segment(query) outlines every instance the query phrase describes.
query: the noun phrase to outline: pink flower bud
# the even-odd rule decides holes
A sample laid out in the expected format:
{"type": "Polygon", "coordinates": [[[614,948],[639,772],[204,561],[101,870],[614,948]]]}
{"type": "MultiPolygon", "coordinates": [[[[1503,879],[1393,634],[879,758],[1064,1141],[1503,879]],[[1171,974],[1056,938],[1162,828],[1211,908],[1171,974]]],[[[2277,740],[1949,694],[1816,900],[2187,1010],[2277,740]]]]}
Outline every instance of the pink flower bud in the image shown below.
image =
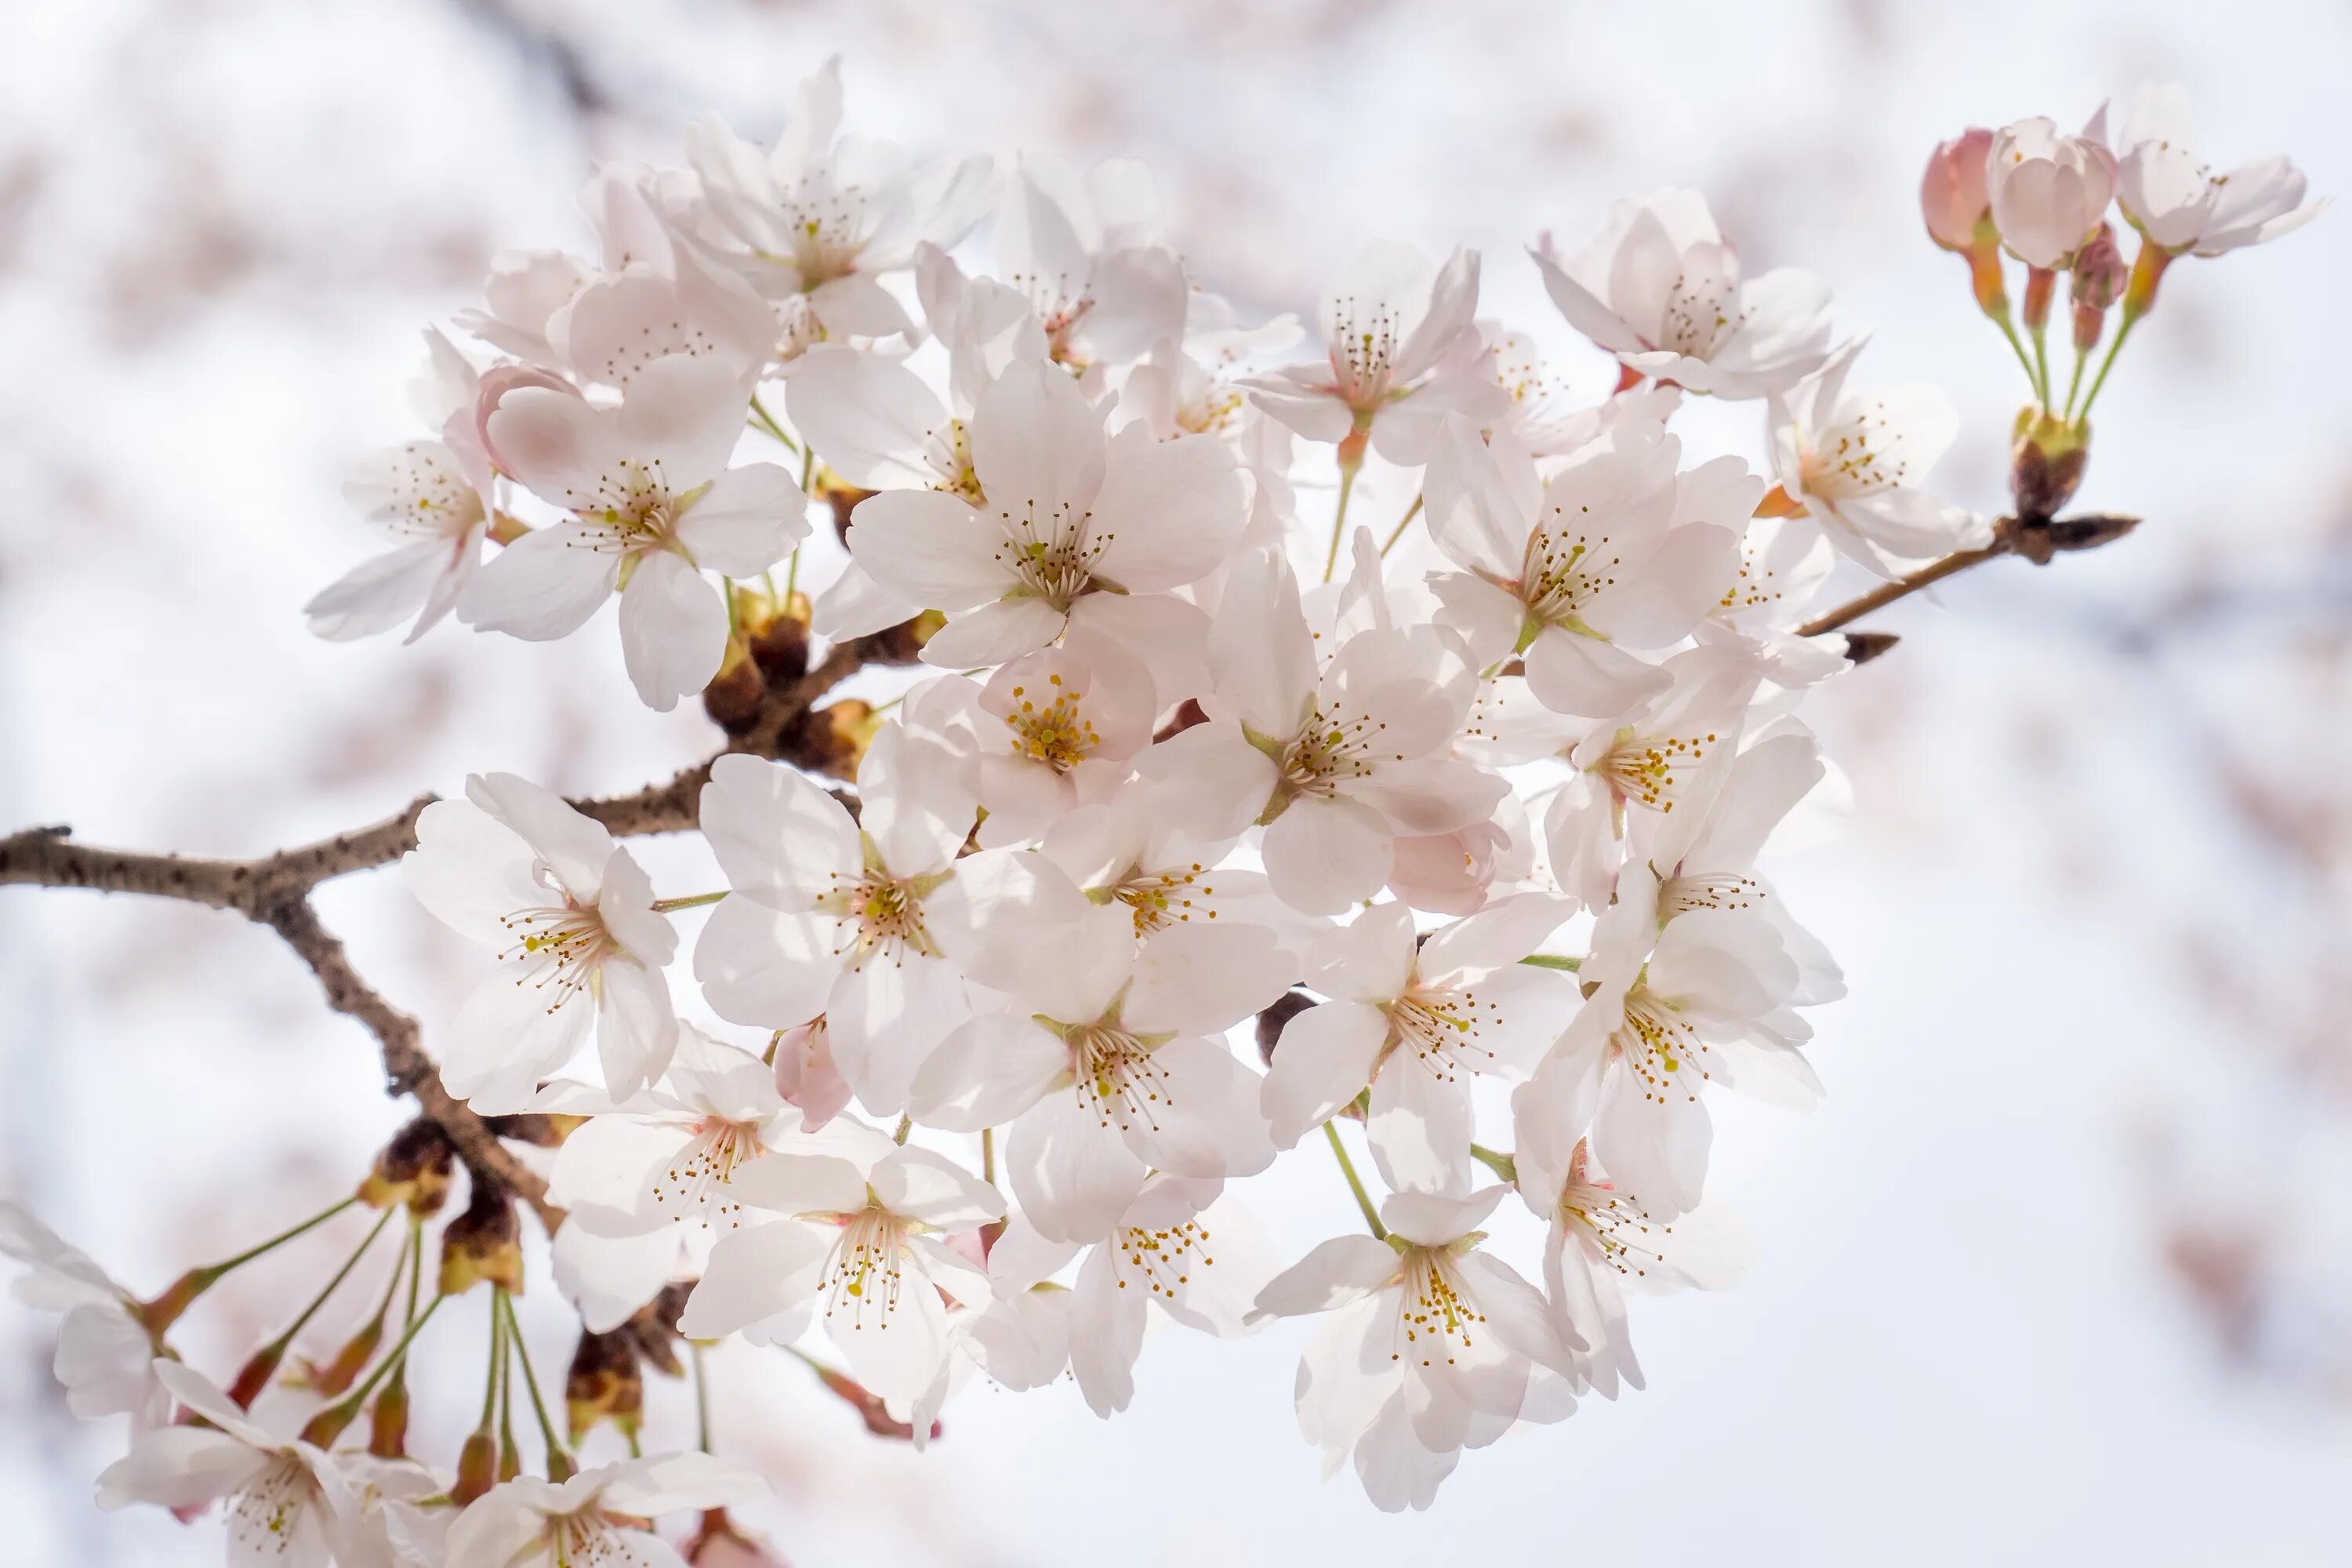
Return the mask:
{"type": "Polygon", "coordinates": [[[2072,276],[2070,300],[2076,310],[2104,312],[2122,296],[2129,273],[2110,225],[2102,223],[2089,242],[2076,255],[2072,276]]]}
{"type": "Polygon", "coordinates": [[[2094,139],[2061,134],[2052,121],[2039,117],[2017,121],[1995,136],[1989,157],[1987,181],[1990,210],[2004,247],[2030,267],[2053,269],[2066,267],[2104,219],[2116,189],[2117,167],[2112,152],[2094,139]]]}
{"type": "Polygon", "coordinates": [[[781,1096],[802,1111],[803,1127],[811,1131],[823,1127],[847,1104],[852,1093],[832,1058],[826,1023],[823,1018],[783,1031],[777,1039],[772,1064],[776,1088],[781,1096]]]}
{"type": "Polygon", "coordinates": [[[1965,252],[1970,248],[1978,225],[1989,216],[1987,166],[1994,132],[1982,127],[1972,127],[1958,138],[1940,142],[1929,158],[1921,184],[1921,205],[1926,226],[1934,242],[1944,249],[1965,252]]]}

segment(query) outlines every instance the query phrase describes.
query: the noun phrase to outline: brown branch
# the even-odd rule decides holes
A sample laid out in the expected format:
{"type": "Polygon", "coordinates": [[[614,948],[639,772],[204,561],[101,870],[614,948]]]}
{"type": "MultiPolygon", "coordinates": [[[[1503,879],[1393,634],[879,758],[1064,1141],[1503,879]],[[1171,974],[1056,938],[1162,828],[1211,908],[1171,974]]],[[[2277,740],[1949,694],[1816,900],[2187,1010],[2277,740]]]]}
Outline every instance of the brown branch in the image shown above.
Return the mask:
{"type": "Polygon", "coordinates": [[[1796,636],[1811,637],[1835,631],[1860,618],[1958,573],[2000,556],[2012,554],[2045,565],[2058,553],[2095,548],[2128,534],[2140,521],[2133,517],[2093,514],[2063,519],[2033,521],[2005,517],[1996,522],[1992,542],[1981,548],[1956,552],[1874,589],[1794,628],[1796,636]]]}
{"type": "MultiPolygon", "coordinates": [[[[530,1203],[551,1233],[564,1213],[546,1201],[546,1183],[508,1152],[496,1131],[442,1086],[436,1063],[423,1048],[417,1020],[394,1007],[359,975],[341,943],[320,921],[309,897],[319,883],[336,877],[392,863],[415,846],[417,818],[437,797],[426,794],[383,822],[255,858],[201,858],[109,849],[76,842],[65,826],[38,826],[0,838],[0,882],[159,896],[237,912],[275,931],[312,970],[331,1006],[364,1026],[378,1040],[390,1088],[412,1096],[445,1133],[478,1180],[498,1184],[530,1203]]],[[[890,658],[892,650],[879,639],[861,638],[837,643],[816,667],[766,691],[751,721],[724,751],[780,757],[794,741],[793,729],[821,698],[872,658],[890,658]]],[[[698,824],[699,795],[711,769],[708,759],[632,795],[569,803],[620,837],[680,831],[698,824]]]]}

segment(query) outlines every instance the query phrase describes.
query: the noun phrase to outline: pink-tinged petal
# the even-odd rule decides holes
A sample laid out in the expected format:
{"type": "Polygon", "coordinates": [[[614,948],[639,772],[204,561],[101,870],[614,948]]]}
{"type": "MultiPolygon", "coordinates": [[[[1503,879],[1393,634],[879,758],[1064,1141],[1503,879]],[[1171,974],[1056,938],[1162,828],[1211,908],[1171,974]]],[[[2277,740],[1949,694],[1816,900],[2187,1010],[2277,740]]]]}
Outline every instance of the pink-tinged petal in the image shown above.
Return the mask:
{"type": "Polygon", "coordinates": [[[1277,897],[1306,914],[1335,914],[1374,895],[1388,878],[1391,859],[1391,832],[1380,814],[1351,799],[1303,797],[1296,801],[1266,829],[1263,850],[1266,870],[1277,897]]]}
{"type": "Polygon", "coordinates": [[[1004,1216],[1004,1200],[992,1185],[977,1179],[940,1153],[914,1145],[898,1148],[877,1163],[868,1179],[877,1198],[888,1211],[946,1232],[970,1229],[1004,1216]]]}
{"type": "Polygon", "coordinates": [[[1297,976],[1298,964],[1292,956],[1269,943],[1262,931],[1250,928],[1187,923],[1171,927],[1150,938],[1136,963],[1122,1009],[1122,1019],[1145,1033],[1210,1036],[1220,1034],[1277,1000],[1297,976]]]}
{"type": "Polygon", "coordinates": [[[1628,1069],[1610,1071],[1603,1083],[1591,1139],[1593,1152],[1615,1178],[1641,1194],[1645,1205],[1661,1219],[1671,1218],[1696,1206],[1702,1197],[1711,1137],[1711,1119],[1696,1084],[1669,1083],[1663,1093],[1654,1092],[1628,1069]]]}
{"type": "Polygon", "coordinates": [[[952,613],[992,602],[1017,584],[1017,576],[1000,557],[1006,547],[1001,530],[956,497],[935,491],[885,491],[860,502],[853,514],[847,544],[855,560],[877,584],[911,603],[952,613]]]}
{"type": "Polygon", "coordinates": [[[775,762],[742,755],[724,755],[715,760],[699,799],[699,825],[730,887],[780,909],[802,909],[859,874],[861,861],[858,828],[835,796],[795,769],[775,762]]]}
{"type": "Polygon", "coordinates": [[[937,668],[959,669],[998,664],[1045,647],[1062,635],[1069,616],[1043,599],[1023,596],[996,600],[951,615],[948,624],[931,636],[921,651],[924,662],[937,668]]]}
{"type": "Polygon", "coordinates": [[[1606,351],[1622,353],[1645,347],[1639,333],[1606,304],[1569,274],[1555,259],[1539,252],[1530,252],[1538,265],[1549,297],[1571,327],[1606,351]]]}
{"type": "Polygon", "coordinates": [[[807,500],[794,477],[777,465],[760,463],[731,468],[719,475],[678,520],[677,537],[698,566],[737,578],[750,578],[771,567],[808,534],[807,500]]]}
{"type": "Polygon", "coordinates": [[[1469,1189],[1472,1119],[1467,1075],[1444,1080],[1411,1050],[1401,1050],[1390,1058],[1371,1085],[1366,1127],[1368,1141],[1382,1179],[1393,1188],[1459,1194],[1469,1189]]]}
{"type": "Polygon", "coordinates": [[[1442,1247],[1484,1226],[1508,1189],[1497,1184],[1468,1194],[1428,1191],[1392,1192],[1381,1206],[1381,1218],[1391,1230],[1406,1240],[1423,1247],[1442,1247]]]}
{"type": "Polygon", "coordinates": [[[1137,594],[1159,593],[1193,583],[1229,560],[1246,516],[1245,493],[1229,447],[1211,436],[1187,436],[1156,442],[1139,426],[1129,426],[1112,444],[1100,489],[1094,500],[1089,533],[1101,546],[1093,574],[1137,594]]]}
{"type": "Polygon", "coordinates": [[[695,1339],[716,1339],[772,1318],[810,1298],[818,1285],[829,1244],[824,1235],[806,1223],[788,1220],[731,1231],[717,1242],[679,1320],[679,1331],[695,1339]]]}
{"type": "MultiPolygon", "coordinates": [[[[1433,366],[1474,327],[1480,280],[1480,253],[1457,247],[1431,283],[1423,308],[1408,338],[1397,348],[1391,371],[1399,381],[1412,380],[1433,366]]],[[[1398,306],[1410,308],[1407,300],[1396,300],[1398,306]]]]}
{"type": "Polygon", "coordinates": [[[1107,1417],[1127,1408],[1134,1394],[1133,1369],[1140,1350],[1147,1317],[1145,1291],[1124,1286],[1116,1277],[1114,1256],[1116,1242],[1097,1247],[1079,1272],[1071,1301],[1070,1330],[1071,1369],[1088,1405],[1097,1415],[1107,1417]]]}
{"type": "Polygon", "coordinates": [[[717,478],[743,435],[748,399],[736,366],[717,358],[669,355],[647,363],[635,375],[612,426],[618,456],[657,468],[672,494],[681,494],[717,478]]]}
{"type": "Polygon", "coordinates": [[[729,631],[728,611],[724,600],[709,580],[677,554],[664,551],[644,555],[622,596],[620,627],[625,668],[642,700],[659,712],[671,710],[681,697],[702,689],[721,667],[729,631]]]}
{"type": "Polygon", "coordinates": [[[529,641],[555,640],[577,630],[612,595],[617,585],[622,556],[614,550],[598,547],[604,537],[566,522],[535,530],[500,550],[476,572],[459,596],[455,611],[461,621],[479,630],[502,632],[529,641]]]}
{"type": "Polygon", "coordinates": [[[1389,1032],[1385,1016],[1375,1007],[1352,1002],[1328,1002],[1291,1016],[1282,1030],[1261,1094],[1261,1105],[1276,1148],[1286,1149],[1355,1099],[1371,1081],[1374,1066],[1389,1032]]]}
{"type": "Polygon", "coordinates": [[[696,945],[693,971],[712,1010],[730,1022],[776,1029],[805,1023],[825,1010],[841,964],[838,920],[828,914],[780,911],[754,899],[733,894],[715,907],[696,945]]]}
{"type": "Polygon", "coordinates": [[[507,388],[483,425],[489,450],[495,452],[505,472],[546,501],[570,510],[593,505],[601,491],[601,476],[610,462],[634,455],[615,450],[615,434],[605,415],[572,391],[535,384],[507,388]]]}
{"type": "Polygon", "coordinates": [[[452,559],[447,542],[429,540],[368,559],[312,597],[302,608],[310,633],[327,641],[352,640],[386,631],[421,610],[452,559]]]}
{"type": "Polygon", "coordinates": [[[1331,373],[1327,363],[1286,368],[1271,374],[1246,379],[1238,384],[1247,391],[1255,407],[1305,440],[1335,445],[1349,437],[1353,427],[1353,411],[1331,388],[1331,373]]]}
{"type": "Polygon", "coordinates": [[[801,356],[786,386],[786,410],[793,426],[830,468],[851,484],[868,490],[922,489],[956,478],[949,413],[928,385],[900,362],[835,343],[820,343],[801,356]]]}
{"type": "Polygon", "coordinates": [[[1567,1377],[1574,1374],[1568,1352],[1588,1348],[1583,1343],[1564,1344],[1539,1292],[1508,1265],[1483,1251],[1473,1251],[1457,1259],[1454,1266],[1470,1289],[1488,1330],[1507,1348],[1567,1377]]]}
{"type": "Polygon", "coordinates": [[[821,282],[811,294],[811,304],[827,331],[840,335],[870,338],[888,337],[913,331],[913,324],[895,297],[877,280],[859,273],[821,282]]]}
{"type": "Polygon", "coordinates": [[[1389,1245],[1370,1236],[1349,1236],[1329,1239],[1317,1246],[1300,1261],[1274,1278],[1259,1291],[1250,1320],[1307,1315],[1332,1310],[1361,1299],[1389,1284],[1400,1274],[1400,1257],[1389,1245]]]}
{"type": "Polygon", "coordinates": [[[1503,899],[1481,911],[1433,932],[1421,951],[1420,971],[1426,977],[1479,973],[1513,965],[1535,952],[1575,910],[1574,901],[1539,891],[1503,899]]]}
{"type": "Polygon", "coordinates": [[[1213,722],[1192,726],[1138,754],[1136,770],[1155,787],[1156,796],[1176,823],[1205,841],[1223,842],[1237,837],[1261,815],[1280,778],[1277,766],[1265,752],[1248,743],[1239,723],[1213,722]]]}
{"type": "Polygon", "coordinates": [[[981,398],[970,426],[973,467],[992,506],[1023,514],[1034,503],[1040,522],[1066,505],[1075,514],[1092,507],[1104,477],[1104,440],[1101,416],[1090,406],[1076,381],[1057,366],[1012,363],[981,398]]]}
{"type": "Polygon", "coordinates": [[[1011,1121],[1036,1105],[1071,1070],[1069,1047],[1024,1015],[983,1014],[959,1026],[937,1047],[916,1074],[908,1097],[908,1110],[922,1124],[955,1131],[975,1131],[1011,1121]]]}
{"type": "Polygon", "coordinates": [[[904,598],[885,588],[854,560],[845,563],[841,574],[816,597],[811,623],[814,634],[835,641],[865,635],[900,624],[919,615],[925,606],[904,598]]]}
{"type": "Polygon", "coordinates": [[[954,965],[975,983],[1004,993],[1019,985],[1021,968],[1032,945],[1082,918],[1089,907],[1086,895],[1053,861],[1031,852],[992,848],[957,861],[955,877],[925,900],[926,922],[939,946],[954,965]]]}
{"type": "MultiPolygon", "coordinates": [[[[1451,832],[1490,819],[1510,789],[1505,780],[1470,763],[1446,756],[1427,756],[1385,764],[1367,777],[1354,782],[1351,792],[1358,802],[1375,810],[1395,832],[1419,837],[1451,832]]],[[[1387,879],[1385,864],[1380,880],[1387,879]]]]}
{"type": "MultiPolygon", "coordinates": [[[[604,873],[615,851],[614,840],[604,827],[546,788],[514,773],[492,773],[469,776],[466,789],[472,803],[495,816],[522,838],[572,898],[583,903],[593,902],[601,893],[604,873]]],[[[543,888],[535,902],[549,901],[543,888]]]]}
{"type": "Polygon", "coordinates": [[[1631,647],[1655,648],[1681,641],[1732,589],[1741,562],[1738,536],[1727,529],[1700,523],[1673,530],[1651,555],[1614,586],[1605,588],[1587,607],[1583,619],[1602,635],[1631,647]]]}

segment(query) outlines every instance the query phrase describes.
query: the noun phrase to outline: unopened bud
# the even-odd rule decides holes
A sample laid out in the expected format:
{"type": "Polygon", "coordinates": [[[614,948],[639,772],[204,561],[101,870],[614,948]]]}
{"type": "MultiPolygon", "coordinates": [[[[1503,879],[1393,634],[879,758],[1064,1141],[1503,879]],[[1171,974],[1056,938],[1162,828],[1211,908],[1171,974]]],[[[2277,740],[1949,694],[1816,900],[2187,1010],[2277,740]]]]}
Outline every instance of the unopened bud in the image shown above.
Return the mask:
{"type": "Polygon", "coordinates": [[[2130,273],[2123,259],[2111,226],[2103,222],[2095,237],[2077,256],[2071,278],[2070,299],[2074,312],[2073,341],[2078,353],[2095,346],[2102,333],[2105,312],[2122,297],[2130,273]]]}
{"type": "Polygon", "coordinates": [[[567,1374],[565,1393],[569,1433],[575,1443],[601,1420],[611,1420],[625,1436],[636,1433],[643,1409],[643,1380],[634,1338],[622,1330],[604,1333],[583,1332],[567,1374]]]}
{"type": "Polygon", "coordinates": [[[2016,515],[2021,523],[2037,524],[2047,521],[2071,500],[2080,483],[2087,463],[2089,429],[2084,422],[2061,420],[2030,408],[2021,410],[2012,453],[2011,489],[2016,515]]]}
{"type": "Polygon", "coordinates": [[[724,662],[705,689],[701,698],[707,715],[731,735],[750,729],[758,716],[766,692],[765,683],[747,647],[739,640],[730,638],[727,643],[724,662]]]}
{"type": "Polygon", "coordinates": [[[404,1366],[395,1369],[375,1396],[371,1408],[370,1435],[366,1451],[379,1458],[404,1458],[410,1404],[404,1366]]]}
{"type": "Polygon", "coordinates": [[[229,1399],[240,1408],[249,1408],[276,1374],[285,1353],[285,1345],[281,1342],[265,1346],[255,1353],[242,1367],[227,1390],[229,1399]]]}
{"type": "Polygon", "coordinates": [[[856,699],[844,699],[803,714],[780,740],[778,751],[799,767],[854,783],[868,746],[883,726],[884,716],[877,713],[870,703],[856,699]]]}
{"type": "Polygon", "coordinates": [[[2052,268],[2033,267],[2028,268],[2028,279],[2021,313],[2022,320],[2029,331],[2039,332],[2046,327],[2055,290],[2055,273],[2052,268]]]}
{"type": "Polygon", "coordinates": [[[488,1493],[497,1484],[499,1463],[498,1447],[489,1430],[478,1430],[467,1437],[461,1450],[455,1484],[449,1489],[448,1495],[454,1502],[462,1507],[488,1493]]]}
{"type": "Polygon", "coordinates": [[[461,1294],[485,1280],[519,1295],[523,1289],[523,1263],[520,1223],[512,1199],[503,1190],[477,1178],[468,1209],[444,1227],[437,1290],[446,1297],[461,1294]]]}
{"type": "Polygon", "coordinates": [[[446,1200],[454,1166],[454,1149],[441,1127],[429,1117],[420,1116],[397,1131],[378,1154],[367,1177],[362,1182],[357,1195],[373,1208],[383,1209],[402,1202],[421,1217],[436,1214],[446,1200]]]}
{"type": "Polygon", "coordinates": [[[1994,136],[1989,128],[1972,127],[1957,138],[1939,143],[1930,155],[1921,184],[1921,210],[1931,239],[1943,249],[1965,253],[1971,249],[1980,225],[1989,220],[1990,210],[1987,184],[1987,163],[1994,136]]]}

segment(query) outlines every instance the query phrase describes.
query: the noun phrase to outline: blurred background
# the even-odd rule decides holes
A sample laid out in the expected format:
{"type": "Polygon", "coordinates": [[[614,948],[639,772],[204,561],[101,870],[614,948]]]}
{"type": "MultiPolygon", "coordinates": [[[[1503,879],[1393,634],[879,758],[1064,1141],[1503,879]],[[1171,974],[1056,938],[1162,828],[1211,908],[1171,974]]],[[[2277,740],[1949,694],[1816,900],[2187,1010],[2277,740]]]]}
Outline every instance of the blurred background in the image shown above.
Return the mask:
{"type": "MultiPolygon", "coordinates": [[[[1847,819],[1773,871],[1852,979],[1812,1053],[1831,1094],[1811,1118],[1724,1104],[1714,1187],[1759,1238],[1761,1262],[1739,1290],[1638,1304],[1649,1391],[1468,1457],[1428,1515],[1386,1519],[1318,1468],[1289,1413],[1296,1325],[1231,1345],[1169,1332],[1147,1344],[1133,1410],[1105,1427],[1066,1383],[1028,1396],[968,1388],[928,1455],[880,1442],[781,1357],[728,1356],[716,1417],[722,1444],[779,1481],[757,1523],[793,1563],[1282,1563],[1542,1551],[1632,1563],[2341,1562],[2352,1412],[2352,468],[2338,384],[2351,351],[2344,210],[2268,248],[2177,267],[2105,395],[2084,505],[2148,519],[2126,542],[2042,570],[2002,561],[1871,621],[1905,642],[1807,708],[1853,782],[1847,819]]],[[[1801,263],[1834,287],[1842,329],[1879,328],[1859,380],[1938,380],[1968,430],[1939,477],[1951,499],[1997,510],[2021,378],[1916,215],[1917,169],[1937,138],[2038,112],[2072,123],[2151,75],[2187,84],[2213,163],[2291,152],[2320,194],[2352,192],[2352,128],[2340,100],[2352,11],[2317,4],[1663,4],[855,0],[13,0],[0,63],[0,826],[66,822],[98,843],[245,855],[357,824],[495,766],[575,793],[632,789],[711,749],[699,713],[649,714],[629,694],[609,629],[539,646],[439,628],[415,647],[310,640],[298,606],[373,545],[336,491],[353,453],[405,436],[419,327],[470,302],[494,248],[583,243],[573,195],[596,160],[677,160],[680,125],[706,108],[765,139],[800,77],[844,53],[853,128],[939,151],[1141,155],[1161,174],[1191,265],[1251,318],[1299,310],[1365,237],[1486,250],[1486,310],[1532,331],[1580,400],[1604,394],[1613,368],[1571,343],[1519,249],[1541,229],[1579,245],[1613,197],[1675,183],[1704,189],[1752,267],[1801,263]]],[[[352,1181],[404,1110],[383,1096],[375,1051],[267,933],[194,908],[0,889],[0,1183],[142,1291],[307,1215],[352,1181]]],[[[47,1375],[51,1321],[0,1307],[0,1564],[215,1563],[219,1525],[93,1510],[89,1485],[120,1437],[72,1420],[47,1375]]],[[[473,958],[381,875],[331,883],[320,906],[386,994],[438,1025],[477,972],[473,958]]],[[[314,1249],[236,1277],[191,1324],[190,1357],[225,1374],[363,1226],[349,1215],[314,1249]]],[[[1289,1252],[1351,1223],[1342,1193],[1247,1189],[1289,1252]]],[[[450,1388],[421,1394],[420,1427],[462,1433],[476,1329],[441,1323],[450,1388]]],[[[1763,457],[1751,405],[1694,421],[1692,440],[1763,457]]],[[[523,1306],[541,1369],[569,1353],[567,1318],[541,1288],[523,1306]]],[[[646,849],[662,885],[704,885],[688,847],[646,849]]],[[[685,1391],[659,1385],[655,1420],[680,1418],[685,1391]]]]}

